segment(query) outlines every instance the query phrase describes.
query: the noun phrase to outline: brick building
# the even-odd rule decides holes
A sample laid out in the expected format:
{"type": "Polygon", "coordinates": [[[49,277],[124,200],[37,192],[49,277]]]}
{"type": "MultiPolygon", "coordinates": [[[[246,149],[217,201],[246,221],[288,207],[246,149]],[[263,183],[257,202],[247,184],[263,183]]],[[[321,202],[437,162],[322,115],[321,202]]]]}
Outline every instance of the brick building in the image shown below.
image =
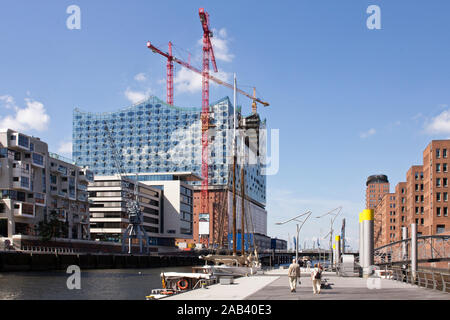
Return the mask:
{"type": "Polygon", "coordinates": [[[368,177],[366,184],[366,209],[374,209],[378,203],[382,198],[384,194],[389,193],[390,184],[386,175],[373,175],[368,177]]]}
{"type": "Polygon", "coordinates": [[[389,186],[384,179],[374,176],[369,177],[366,184],[366,206],[375,210],[374,232],[375,248],[402,239],[402,227],[409,227],[413,223],[417,223],[417,231],[419,235],[431,235],[448,233],[450,229],[450,220],[448,214],[448,184],[450,176],[448,169],[449,163],[448,156],[450,149],[450,140],[432,140],[423,152],[423,165],[415,165],[410,167],[406,174],[406,182],[399,182],[396,186],[394,193],[389,193],[389,186]]]}

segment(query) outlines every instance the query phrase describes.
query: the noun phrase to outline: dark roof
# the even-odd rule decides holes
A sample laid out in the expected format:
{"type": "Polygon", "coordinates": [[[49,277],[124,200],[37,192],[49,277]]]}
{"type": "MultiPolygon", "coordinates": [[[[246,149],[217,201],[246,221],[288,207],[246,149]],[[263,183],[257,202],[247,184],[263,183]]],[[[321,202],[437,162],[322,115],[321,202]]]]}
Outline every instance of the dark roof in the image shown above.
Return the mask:
{"type": "Polygon", "coordinates": [[[367,178],[366,186],[370,185],[368,184],[379,183],[389,183],[387,175],[372,175],[367,178]]]}

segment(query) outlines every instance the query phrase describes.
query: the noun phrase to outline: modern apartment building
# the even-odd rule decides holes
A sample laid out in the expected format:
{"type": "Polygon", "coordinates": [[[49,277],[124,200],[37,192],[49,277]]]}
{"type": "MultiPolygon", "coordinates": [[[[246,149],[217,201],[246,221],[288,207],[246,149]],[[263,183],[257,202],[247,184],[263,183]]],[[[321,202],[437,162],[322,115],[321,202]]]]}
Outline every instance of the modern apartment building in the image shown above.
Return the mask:
{"type": "Polygon", "coordinates": [[[187,239],[192,239],[194,224],[193,214],[194,194],[194,188],[189,182],[201,181],[201,178],[191,172],[169,172],[167,173],[142,173],[130,176],[131,178],[136,179],[141,183],[154,189],[160,190],[162,193],[161,207],[164,214],[164,223],[161,227],[161,233],[176,238],[177,242],[184,241],[187,239]]]}
{"type": "Polygon", "coordinates": [[[86,191],[88,182],[93,179],[92,172],[65,161],[56,155],[49,153],[47,144],[38,138],[30,136],[8,129],[0,133],[0,237],[11,238],[15,235],[23,235],[38,236],[38,223],[54,217],[64,225],[60,238],[77,239],[89,239],[89,205],[86,191]]]}
{"type": "Polygon", "coordinates": [[[367,178],[366,185],[366,209],[374,209],[378,203],[382,198],[384,194],[389,193],[390,189],[390,186],[387,175],[372,175],[367,178]]]}
{"type": "MultiPolygon", "coordinates": [[[[120,160],[126,173],[141,175],[179,173],[189,172],[201,178],[201,156],[202,150],[201,135],[201,108],[181,108],[169,105],[153,96],[144,101],[118,111],[105,113],[89,113],[75,109],[73,115],[73,156],[77,164],[90,167],[96,175],[111,175],[116,173],[113,159],[111,145],[108,140],[109,131],[119,152],[120,160]]],[[[214,202],[216,190],[226,190],[230,183],[231,176],[230,172],[232,155],[234,118],[234,108],[227,96],[210,106],[210,122],[213,127],[209,134],[209,149],[208,153],[210,197],[214,202]]],[[[245,172],[245,189],[247,201],[258,208],[254,210],[254,221],[267,220],[266,203],[266,178],[262,171],[263,161],[258,160],[265,157],[265,153],[257,149],[258,161],[247,165],[245,172]]],[[[201,212],[195,210],[201,206],[199,202],[194,204],[194,212],[192,232],[197,242],[199,238],[197,234],[206,232],[207,228],[200,230],[201,225],[206,226],[206,222],[210,223],[209,238],[213,237],[213,225],[218,225],[217,215],[213,212],[216,208],[211,209],[207,217],[201,212]]],[[[194,179],[185,183],[194,187],[194,192],[199,192],[202,179],[194,179]]],[[[240,165],[236,172],[236,188],[240,193],[240,165]]],[[[244,148],[248,152],[255,147],[247,141],[244,148]]],[[[240,110],[236,108],[237,119],[243,118],[240,110]]],[[[261,129],[266,128],[265,120],[258,123],[261,129]]],[[[231,215],[231,211],[226,211],[227,219],[231,215]]],[[[221,228],[228,222],[221,222],[221,228]]],[[[229,231],[225,230],[225,240],[229,231]]],[[[187,227],[189,222],[182,223],[187,227]]]]}
{"type": "Polygon", "coordinates": [[[402,227],[409,228],[412,223],[417,224],[417,231],[419,235],[433,235],[450,232],[450,219],[448,213],[449,208],[448,201],[450,175],[448,168],[449,164],[450,140],[432,140],[423,152],[423,165],[414,165],[406,172],[406,182],[400,182],[396,185],[395,193],[386,193],[375,207],[375,247],[402,239],[402,227]]]}
{"type": "MultiPolygon", "coordinates": [[[[192,238],[192,187],[184,182],[189,179],[200,179],[189,173],[175,173],[171,174],[138,174],[138,199],[143,215],[143,227],[150,239],[149,246],[161,249],[168,247],[174,248],[176,239],[192,238]]],[[[127,194],[134,192],[136,181],[136,175],[125,177],[115,176],[96,176],[94,182],[89,185],[89,197],[92,202],[90,209],[91,219],[91,238],[100,241],[122,242],[123,234],[129,223],[126,205],[127,194]]]]}

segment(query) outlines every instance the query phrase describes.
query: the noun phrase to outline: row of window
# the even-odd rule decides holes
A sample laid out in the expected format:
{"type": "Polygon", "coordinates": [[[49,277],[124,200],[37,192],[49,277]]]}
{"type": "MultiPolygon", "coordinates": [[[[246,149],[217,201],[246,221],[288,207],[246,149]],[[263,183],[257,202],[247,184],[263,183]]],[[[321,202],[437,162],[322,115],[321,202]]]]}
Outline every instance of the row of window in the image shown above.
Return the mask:
{"type": "MultiPolygon", "coordinates": [[[[441,156],[441,152],[439,151],[441,151],[438,147],[435,151],[436,153],[436,158],[438,158],[438,160],[441,156]]],[[[445,149],[442,149],[442,155],[443,158],[447,158],[447,149],[443,148],[445,149]]]]}

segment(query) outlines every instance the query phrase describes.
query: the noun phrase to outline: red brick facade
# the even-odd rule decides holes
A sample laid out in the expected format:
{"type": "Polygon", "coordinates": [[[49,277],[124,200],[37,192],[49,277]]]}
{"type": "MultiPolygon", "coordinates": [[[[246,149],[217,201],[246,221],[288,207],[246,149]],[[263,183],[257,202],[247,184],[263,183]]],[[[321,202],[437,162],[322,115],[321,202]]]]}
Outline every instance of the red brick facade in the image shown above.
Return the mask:
{"type": "Polygon", "coordinates": [[[409,227],[413,223],[417,224],[418,235],[429,235],[444,234],[450,232],[449,205],[449,185],[450,181],[449,166],[450,140],[433,140],[426,148],[423,153],[423,165],[414,165],[407,171],[406,182],[401,182],[396,185],[395,193],[381,193],[382,188],[367,186],[366,195],[366,202],[367,208],[371,208],[368,199],[368,195],[375,194],[381,198],[374,207],[375,211],[374,232],[375,248],[402,239],[402,227],[409,227]]]}

